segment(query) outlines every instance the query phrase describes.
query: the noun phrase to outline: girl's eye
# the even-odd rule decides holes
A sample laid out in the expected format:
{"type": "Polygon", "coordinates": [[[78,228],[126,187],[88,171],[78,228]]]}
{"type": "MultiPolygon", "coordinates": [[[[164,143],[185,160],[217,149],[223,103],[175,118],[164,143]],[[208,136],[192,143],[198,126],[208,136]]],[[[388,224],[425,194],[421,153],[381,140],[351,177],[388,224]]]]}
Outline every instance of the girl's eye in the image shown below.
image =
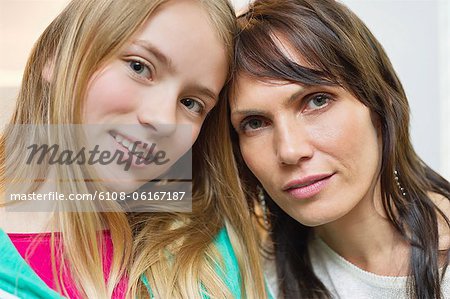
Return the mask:
{"type": "Polygon", "coordinates": [[[131,60],[130,62],[129,60],[129,65],[132,71],[140,76],[144,77],[147,79],[151,79],[152,75],[152,74],[149,67],[147,66],[142,62],[135,60],[131,60]]]}
{"type": "Polygon", "coordinates": [[[186,99],[182,99],[181,102],[186,108],[194,112],[195,113],[200,113],[203,111],[203,107],[201,103],[198,101],[194,99],[188,98],[184,98],[186,99]]]}
{"type": "Polygon", "coordinates": [[[307,103],[306,108],[307,111],[312,110],[318,110],[323,108],[327,106],[331,100],[331,98],[329,95],[325,94],[316,94],[309,99],[307,103]]]}
{"type": "Polygon", "coordinates": [[[262,119],[258,118],[249,118],[245,120],[244,120],[240,126],[240,129],[245,132],[249,132],[258,130],[268,125],[267,122],[262,119]]]}

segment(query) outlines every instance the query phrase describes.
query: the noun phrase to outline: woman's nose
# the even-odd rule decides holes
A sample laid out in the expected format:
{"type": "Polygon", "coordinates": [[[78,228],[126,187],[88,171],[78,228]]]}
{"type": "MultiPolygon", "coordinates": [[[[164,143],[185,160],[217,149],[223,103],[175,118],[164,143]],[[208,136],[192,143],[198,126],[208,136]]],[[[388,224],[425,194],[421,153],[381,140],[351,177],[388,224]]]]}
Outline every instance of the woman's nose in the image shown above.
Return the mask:
{"type": "Polygon", "coordinates": [[[293,122],[285,122],[279,125],[275,130],[276,138],[274,138],[274,145],[279,163],[286,165],[296,165],[302,161],[310,159],[313,154],[313,147],[311,143],[306,129],[296,122],[292,121],[293,122]]]}

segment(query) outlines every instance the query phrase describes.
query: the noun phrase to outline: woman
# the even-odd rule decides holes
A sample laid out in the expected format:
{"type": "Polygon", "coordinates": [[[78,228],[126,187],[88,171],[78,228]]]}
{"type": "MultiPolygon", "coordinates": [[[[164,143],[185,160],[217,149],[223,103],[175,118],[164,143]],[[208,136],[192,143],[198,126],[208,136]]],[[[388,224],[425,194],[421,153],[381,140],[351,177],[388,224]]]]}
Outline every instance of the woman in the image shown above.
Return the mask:
{"type": "Polygon", "coordinates": [[[70,2],[64,11],[50,24],[37,43],[28,62],[15,111],[9,126],[1,136],[0,151],[2,206],[0,213],[0,289],[4,292],[25,298],[118,298],[129,297],[184,298],[230,298],[235,297],[264,298],[265,292],[259,268],[258,256],[244,199],[234,172],[234,164],[225,158],[232,147],[219,147],[222,138],[228,138],[226,134],[217,136],[210,122],[219,109],[226,107],[226,102],[220,104],[219,95],[229,73],[235,24],[233,11],[228,1],[190,0],[174,1],[83,0],[70,2]],[[192,212],[171,212],[163,207],[163,212],[151,213],[136,209],[124,213],[127,206],[145,182],[162,177],[193,146],[193,163],[192,212]],[[10,202],[12,191],[44,198],[59,193],[66,196],[89,195],[97,200],[89,201],[10,202]],[[43,156],[40,163],[25,155],[33,141],[40,145],[58,145],[67,155],[43,156]],[[118,153],[123,163],[96,163],[112,153],[118,153]],[[93,148],[102,154],[91,160],[81,154],[74,157],[69,153],[96,153],[93,148]]]}
{"type": "Polygon", "coordinates": [[[450,184],[421,160],[413,150],[409,135],[409,109],[405,92],[382,47],[362,22],[346,6],[331,0],[256,0],[238,20],[240,30],[236,45],[236,72],[230,88],[230,107],[236,151],[242,162],[241,173],[244,186],[251,198],[260,198],[272,241],[279,284],[272,285],[284,298],[448,298],[450,294],[450,278],[447,272],[449,240],[450,184]]]}

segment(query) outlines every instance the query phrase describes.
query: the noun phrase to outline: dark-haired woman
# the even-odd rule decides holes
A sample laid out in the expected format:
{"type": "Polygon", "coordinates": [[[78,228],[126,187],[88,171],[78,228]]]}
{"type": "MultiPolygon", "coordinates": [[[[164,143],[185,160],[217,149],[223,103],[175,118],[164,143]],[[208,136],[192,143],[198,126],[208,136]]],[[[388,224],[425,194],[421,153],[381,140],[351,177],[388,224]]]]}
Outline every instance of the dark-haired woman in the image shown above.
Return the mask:
{"type": "Polygon", "coordinates": [[[450,211],[450,184],[421,160],[412,147],[409,134],[409,107],[405,93],[382,47],[362,22],[345,6],[333,0],[256,0],[239,19],[241,29],[236,46],[236,73],[229,89],[231,116],[237,156],[242,162],[242,182],[250,195],[261,199],[271,235],[278,282],[275,287],[282,298],[450,298],[450,275],[446,272],[450,239],[449,217],[450,211]]]}

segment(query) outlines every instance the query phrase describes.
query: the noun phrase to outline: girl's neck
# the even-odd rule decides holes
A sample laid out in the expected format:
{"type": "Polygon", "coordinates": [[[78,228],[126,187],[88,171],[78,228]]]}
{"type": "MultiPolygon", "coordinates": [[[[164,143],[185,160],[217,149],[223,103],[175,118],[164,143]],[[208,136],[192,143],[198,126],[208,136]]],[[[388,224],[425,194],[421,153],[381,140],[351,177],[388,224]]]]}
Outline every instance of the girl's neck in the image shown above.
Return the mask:
{"type": "Polygon", "coordinates": [[[50,232],[53,230],[50,228],[51,220],[54,216],[53,212],[37,212],[25,211],[23,212],[11,211],[4,207],[0,207],[0,229],[4,230],[7,233],[41,233],[50,232]]]}
{"type": "MultiPolygon", "coordinates": [[[[34,200],[27,200],[11,203],[8,200],[6,206],[0,206],[0,229],[3,229],[7,233],[41,233],[55,231],[52,227],[54,223],[55,212],[52,207],[54,207],[57,203],[48,201],[47,202],[34,200]]],[[[34,191],[23,193],[26,196],[34,192],[35,195],[40,194],[42,195],[47,194],[51,191],[54,191],[52,185],[51,187],[47,180],[34,191]]],[[[54,181],[50,179],[49,181],[54,181]]]]}

